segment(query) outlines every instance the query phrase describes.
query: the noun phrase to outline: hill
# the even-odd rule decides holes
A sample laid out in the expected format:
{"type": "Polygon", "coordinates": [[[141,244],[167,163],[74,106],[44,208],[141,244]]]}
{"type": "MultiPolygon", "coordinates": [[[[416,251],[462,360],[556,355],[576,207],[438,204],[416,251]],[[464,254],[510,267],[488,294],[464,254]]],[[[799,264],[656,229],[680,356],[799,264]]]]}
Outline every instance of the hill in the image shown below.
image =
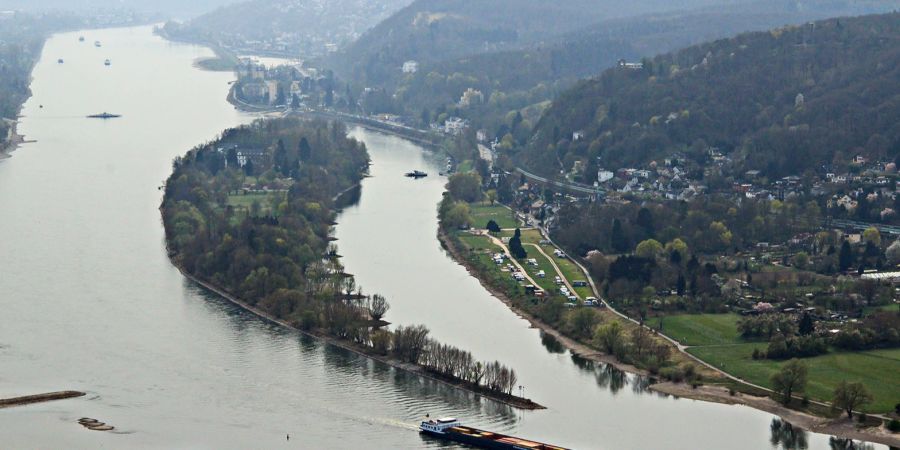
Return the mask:
{"type": "Polygon", "coordinates": [[[595,157],[606,167],[637,165],[677,153],[702,161],[713,147],[731,157],[739,170],[761,169],[769,177],[795,174],[834,163],[842,164],[858,153],[875,159],[900,149],[900,84],[900,13],[882,15],[835,19],[743,35],[696,46],[643,61],[642,69],[614,68],[593,79],[584,81],[555,100],[534,129],[529,143],[519,156],[521,163],[545,175],[571,169],[576,161],[591,162],[595,157]],[[581,139],[571,142],[574,133],[580,131],[581,139]]]}
{"type": "Polygon", "coordinates": [[[166,25],[166,32],[174,38],[213,43],[237,50],[245,48],[255,52],[262,49],[270,53],[304,57],[321,56],[334,47],[349,44],[364,32],[407,4],[409,0],[251,0],[222,7],[182,24],[170,23],[166,25]]]}
{"type": "Polygon", "coordinates": [[[329,64],[334,67],[339,75],[372,85],[381,84],[393,78],[405,61],[413,60],[423,64],[481,53],[521,48],[574,31],[599,21],[657,12],[677,10],[714,4],[740,3],[738,0],[684,0],[676,2],[657,0],[626,2],[618,0],[571,0],[564,2],[548,2],[540,0],[417,0],[378,25],[346,49],[329,59],[329,64]]]}
{"type": "MultiPolygon", "coordinates": [[[[425,117],[436,119],[444,112],[469,119],[488,132],[489,137],[503,138],[510,124],[502,121],[510,110],[518,110],[553,99],[580,79],[595,75],[615,65],[620,58],[632,61],[746,31],[767,30],[773,27],[845,15],[855,15],[889,11],[898,2],[879,0],[869,1],[827,0],[819,2],[816,9],[804,8],[801,3],[791,0],[763,0],[745,4],[720,6],[603,21],[556,38],[520,49],[484,53],[430,63],[420,63],[417,73],[405,74],[396,68],[386,86],[396,86],[387,105],[378,97],[367,97],[363,104],[366,112],[390,112],[420,118],[420,126],[428,126],[425,117]],[[463,93],[470,88],[482,93],[484,99],[482,103],[459,108],[458,103],[463,93]]],[[[524,145],[529,130],[515,135],[524,145]]],[[[535,123],[539,117],[525,118],[530,123],[535,123]]]]}

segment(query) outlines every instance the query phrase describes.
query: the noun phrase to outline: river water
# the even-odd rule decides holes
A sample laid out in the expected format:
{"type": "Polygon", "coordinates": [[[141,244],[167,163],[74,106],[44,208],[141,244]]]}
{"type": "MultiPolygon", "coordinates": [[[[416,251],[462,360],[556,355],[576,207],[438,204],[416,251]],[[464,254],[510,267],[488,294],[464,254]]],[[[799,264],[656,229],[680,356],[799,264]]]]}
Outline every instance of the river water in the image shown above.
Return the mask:
{"type": "MultiPolygon", "coordinates": [[[[425,414],[458,416],[471,424],[579,448],[635,449],[770,448],[771,415],[744,408],[668,398],[646,392],[641,380],[573,359],[519,319],[443,253],[436,240],[435,210],[444,182],[437,176],[413,182],[400,175],[413,167],[437,173],[438,162],[420,148],[400,139],[357,129],[352,132],[367,143],[373,158],[373,177],[365,180],[359,201],[340,216],[336,236],[347,266],[367,292],[385,293],[394,305],[388,316],[393,323],[425,323],[439,339],[472,350],[479,358],[495,358],[515,366],[526,394],[550,409],[524,413],[396,370],[271,325],[206,292],[184,279],[166,258],[159,212],[160,185],[170,172],[171,159],[226,128],[254,119],[236,111],[224,101],[232,75],[199,71],[191,63],[212,54],[205,48],[166,42],[142,27],[59,34],[50,39],[34,72],[33,96],[25,106],[19,132],[38,142],[22,146],[0,169],[0,397],[68,389],[87,391],[82,398],[0,410],[0,448],[414,448],[447,446],[417,435],[414,424],[425,414]],[[116,432],[89,432],[75,422],[86,415],[117,426],[116,432]],[[124,117],[107,121],[85,119],[85,115],[107,111],[124,117]]],[[[827,436],[808,434],[810,448],[828,448],[827,436]]]]}

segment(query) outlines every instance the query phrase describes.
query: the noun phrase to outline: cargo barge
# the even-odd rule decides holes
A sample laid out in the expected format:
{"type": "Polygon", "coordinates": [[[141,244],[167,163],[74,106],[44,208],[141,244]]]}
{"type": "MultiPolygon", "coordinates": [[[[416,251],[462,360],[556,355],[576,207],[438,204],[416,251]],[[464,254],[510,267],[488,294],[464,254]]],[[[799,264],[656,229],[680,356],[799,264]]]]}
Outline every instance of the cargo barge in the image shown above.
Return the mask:
{"type": "Polygon", "coordinates": [[[420,425],[420,432],[424,434],[438,438],[462,443],[485,449],[514,450],[568,450],[566,448],[520,438],[478,429],[462,425],[460,421],[454,418],[442,418],[422,421],[420,425]]]}

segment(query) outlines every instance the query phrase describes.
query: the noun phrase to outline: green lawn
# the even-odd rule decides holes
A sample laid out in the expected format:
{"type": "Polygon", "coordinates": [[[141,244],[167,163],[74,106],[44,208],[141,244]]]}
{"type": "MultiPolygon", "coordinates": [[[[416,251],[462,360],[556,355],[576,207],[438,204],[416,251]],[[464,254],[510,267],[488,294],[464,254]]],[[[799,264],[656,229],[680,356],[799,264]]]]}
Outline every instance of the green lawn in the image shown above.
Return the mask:
{"type": "MultiPolygon", "coordinates": [[[[830,401],[834,387],[842,380],[862,382],[874,396],[874,401],[866,410],[870,412],[889,412],[900,399],[900,382],[897,377],[900,372],[900,349],[888,349],[859,352],[832,352],[825,355],[802,359],[809,367],[809,379],[807,391],[810,397],[819,400],[830,401]]],[[[762,386],[771,387],[770,378],[786,361],[753,360],[751,356],[754,348],[765,350],[767,343],[747,343],[732,345],[693,347],[687,350],[692,354],[736,376],[762,386]]]]}
{"type": "MultiPolygon", "coordinates": [[[[733,314],[689,314],[665,316],[662,320],[662,332],[685,345],[693,346],[698,345],[715,345],[744,343],[737,330],[737,323],[741,316],[733,314]]],[[[648,320],[648,325],[655,329],[659,328],[660,318],[656,317],[648,320]]]]}
{"type": "Polygon", "coordinates": [[[471,249],[477,250],[482,249],[486,249],[492,252],[497,252],[501,249],[495,245],[489,238],[482,236],[478,236],[467,233],[459,233],[458,236],[461,242],[471,249]]]}
{"type": "Polygon", "coordinates": [[[227,204],[235,208],[249,211],[254,201],[258,202],[262,213],[265,214],[271,210],[271,198],[279,194],[273,193],[249,193],[247,194],[243,194],[229,195],[227,199],[227,204]]]}
{"type": "MultiPolygon", "coordinates": [[[[553,259],[566,279],[571,283],[577,280],[582,280],[587,281],[587,277],[574,262],[567,258],[559,258],[554,256],[554,251],[556,248],[551,245],[541,245],[541,247],[546,254],[553,259]]],[[[575,290],[578,295],[582,298],[593,295],[591,288],[589,287],[576,287],[575,290]]]]}
{"type": "Polygon", "coordinates": [[[470,217],[472,218],[475,228],[484,229],[489,220],[494,220],[502,228],[515,228],[519,226],[511,210],[501,205],[497,204],[492,206],[488,204],[478,203],[470,203],[470,217]]]}

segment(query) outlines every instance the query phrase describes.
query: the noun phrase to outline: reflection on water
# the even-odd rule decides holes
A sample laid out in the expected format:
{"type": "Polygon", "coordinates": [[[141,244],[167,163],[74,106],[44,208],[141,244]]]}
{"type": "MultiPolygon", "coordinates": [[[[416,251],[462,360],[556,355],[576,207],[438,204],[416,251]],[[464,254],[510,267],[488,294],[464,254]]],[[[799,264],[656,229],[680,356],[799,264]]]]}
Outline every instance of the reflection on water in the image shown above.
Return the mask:
{"type": "Polygon", "coordinates": [[[566,352],[565,347],[553,336],[541,330],[541,342],[544,347],[551,353],[558,354],[562,354],[566,352]]]}
{"type": "MultiPolygon", "coordinates": [[[[851,439],[846,439],[834,437],[831,437],[829,441],[830,448],[833,450],[874,450],[875,446],[871,444],[859,441],[855,441],[851,439]]],[[[895,450],[897,447],[891,447],[891,450],[895,450]]]]}
{"type": "Polygon", "coordinates": [[[801,429],[795,427],[791,424],[779,418],[774,418],[770,426],[771,433],[770,442],[774,448],[782,448],[786,450],[799,450],[808,448],[807,432],[801,429]]]}

